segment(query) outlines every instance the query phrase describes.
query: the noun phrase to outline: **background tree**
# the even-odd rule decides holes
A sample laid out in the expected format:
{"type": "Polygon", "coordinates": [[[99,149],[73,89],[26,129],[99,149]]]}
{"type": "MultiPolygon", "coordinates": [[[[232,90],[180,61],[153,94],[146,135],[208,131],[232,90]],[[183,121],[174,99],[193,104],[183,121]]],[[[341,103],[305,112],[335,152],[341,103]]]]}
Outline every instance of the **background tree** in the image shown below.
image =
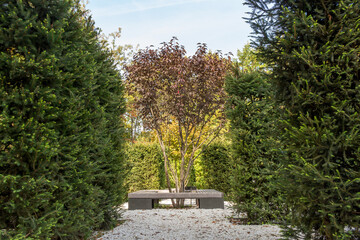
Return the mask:
{"type": "Polygon", "coordinates": [[[209,143],[224,125],[223,108],[225,93],[223,89],[224,79],[229,61],[217,53],[208,53],[205,44],[199,44],[197,51],[193,56],[187,58],[185,49],[174,38],[168,43],[163,43],[161,48],[155,50],[149,48],[142,50],[136,55],[128,69],[128,84],[135,96],[135,102],[146,127],[155,130],[164,156],[168,188],[171,192],[170,177],[174,181],[177,193],[183,191],[188,182],[192,165],[197,156],[195,153],[205,144],[209,143]],[[169,159],[163,136],[168,133],[177,135],[177,141],[180,152],[180,159],[169,159]],[[208,125],[213,119],[217,119],[216,126],[205,131],[208,125]],[[175,133],[169,126],[174,123],[177,127],[175,133]]]}
{"type": "Polygon", "coordinates": [[[110,53],[101,43],[93,22],[75,1],[62,0],[56,1],[19,1],[12,0],[0,3],[0,178],[0,239],[83,239],[89,237],[95,229],[113,226],[119,216],[114,207],[121,203],[124,193],[122,167],[123,163],[122,144],[123,129],[120,116],[124,111],[123,87],[110,53]]]}
{"type": "MultiPolygon", "coordinates": [[[[110,35],[101,34],[102,43],[107,45],[113,57],[116,64],[117,68],[122,76],[124,83],[126,80],[126,66],[130,64],[133,57],[139,50],[139,45],[134,46],[130,44],[118,45],[117,42],[121,36],[121,28],[119,28],[118,31],[108,34],[110,35]]],[[[134,97],[126,91],[125,92],[126,106],[127,112],[123,115],[123,119],[125,124],[125,138],[133,142],[134,142],[143,130],[141,119],[138,112],[136,107],[134,105],[134,97]]]]}
{"type": "Polygon", "coordinates": [[[285,191],[287,203],[291,210],[291,228],[287,233],[289,237],[298,238],[302,232],[306,239],[314,238],[321,239],[359,239],[360,217],[360,186],[359,181],[360,137],[359,133],[360,125],[359,113],[360,109],[359,65],[360,49],[360,2],[351,0],[333,1],[329,0],[313,1],[282,1],[272,0],[262,1],[248,0],[247,3],[253,10],[249,21],[254,31],[256,39],[254,43],[263,59],[272,69],[271,78],[277,90],[277,98],[285,107],[284,133],[282,142],[286,150],[286,156],[283,160],[284,168],[280,175],[282,182],[279,186],[285,191]]]}
{"type": "Polygon", "coordinates": [[[262,72],[266,72],[267,68],[265,64],[261,61],[259,59],[255,53],[253,48],[251,47],[250,43],[247,43],[243,48],[242,50],[237,49],[237,57],[234,62],[237,62],[237,68],[243,73],[252,73],[257,71],[262,72]]]}

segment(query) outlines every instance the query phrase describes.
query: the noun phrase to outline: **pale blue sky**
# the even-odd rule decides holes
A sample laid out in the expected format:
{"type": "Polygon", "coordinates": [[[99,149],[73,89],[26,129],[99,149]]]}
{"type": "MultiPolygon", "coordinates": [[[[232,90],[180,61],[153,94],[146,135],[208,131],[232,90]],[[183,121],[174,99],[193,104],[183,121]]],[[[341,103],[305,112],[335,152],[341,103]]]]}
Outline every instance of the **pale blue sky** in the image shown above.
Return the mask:
{"type": "Polygon", "coordinates": [[[89,0],[87,7],[90,10],[97,27],[101,28],[106,34],[116,31],[119,27],[122,28],[122,35],[119,44],[123,45],[125,44],[140,45],[140,49],[152,45],[158,47],[161,42],[168,41],[175,35],[179,40],[180,44],[184,45],[189,55],[194,53],[199,42],[207,44],[209,49],[213,51],[220,50],[224,53],[232,52],[235,56],[237,50],[242,48],[249,40],[249,36],[251,31],[250,27],[243,18],[249,9],[243,5],[243,0],[89,0]]]}

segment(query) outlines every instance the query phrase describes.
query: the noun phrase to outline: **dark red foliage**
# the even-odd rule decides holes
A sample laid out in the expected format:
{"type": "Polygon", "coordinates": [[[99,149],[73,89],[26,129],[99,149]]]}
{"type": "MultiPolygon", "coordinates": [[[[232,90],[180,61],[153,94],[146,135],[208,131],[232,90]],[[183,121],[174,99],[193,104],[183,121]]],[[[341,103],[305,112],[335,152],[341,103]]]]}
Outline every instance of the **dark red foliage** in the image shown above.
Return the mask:
{"type": "Polygon", "coordinates": [[[135,56],[131,65],[127,67],[128,75],[128,87],[135,97],[135,103],[147,127],[152,129],[156,129],[163,123],[169,120],[169,116],[173,116],[181,125],[189,127],[200,124],[209,116],[213,116],[216,112],[221,113],[225,102],[225,93],[223,88],[224,82],[224,76],[229,65],[230,59],[223,58],[220,53],[208,53],[205,44],[199,44],[196,53],[192,56],[186,56],[186,50],[173,38],[169,43],[162,43],[161,48],[153,50],[149,48],[142,50],[135,56]]]}

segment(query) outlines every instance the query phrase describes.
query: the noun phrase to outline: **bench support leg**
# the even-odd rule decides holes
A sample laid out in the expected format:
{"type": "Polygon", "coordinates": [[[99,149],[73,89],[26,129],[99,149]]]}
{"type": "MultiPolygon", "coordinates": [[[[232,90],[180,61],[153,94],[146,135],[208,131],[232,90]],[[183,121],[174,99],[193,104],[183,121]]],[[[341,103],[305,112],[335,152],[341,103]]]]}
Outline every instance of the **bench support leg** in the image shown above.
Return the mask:
{"type": "Polygon", "coordinates": [[[133,198],[129,198],[128,201],[128,208],[129,210],[146,209],[152,209],[153,207],[153,200],[151,199],[143,199],[133,198]]]}
{"type": "Polygon", "coordinates": [[[210,209],[219,208],[224,209],[224,202],[223,198],[202,198],[200,199],[199,200],[199,208],[202,209],[210,209]]]}

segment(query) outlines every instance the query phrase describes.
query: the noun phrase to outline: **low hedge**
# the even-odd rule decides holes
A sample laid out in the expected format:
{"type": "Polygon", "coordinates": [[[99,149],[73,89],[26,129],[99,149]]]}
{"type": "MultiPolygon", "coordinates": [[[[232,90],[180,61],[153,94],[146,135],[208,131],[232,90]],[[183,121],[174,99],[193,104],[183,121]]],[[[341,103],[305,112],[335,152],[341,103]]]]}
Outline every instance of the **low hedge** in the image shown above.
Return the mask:
{"type": "Polygon", "coordinates": [[[229,193],[231,188],[230,183],[231,167],[230,163],[231,161],[229,153],[230,144],[221,142],[215,142],[204,148],[200,158],[198,162],[195,166],[196,176],[196,181],[197,181],[195,185],[199,188],[206,189],[214,189],[222,192],[226,195],[229,193]]]}
{"type": "Polygon", "coordinates": [[[166,187],[165,181],[164,162],[162,153],[160,148],[158,144],[154,143],[142,142],[130,144],[127,147],[127,166],[128,172],[126,180],[126,185],[128,192],[132,192],[140,190],[149,189],[161,189],[166,187]]]}

